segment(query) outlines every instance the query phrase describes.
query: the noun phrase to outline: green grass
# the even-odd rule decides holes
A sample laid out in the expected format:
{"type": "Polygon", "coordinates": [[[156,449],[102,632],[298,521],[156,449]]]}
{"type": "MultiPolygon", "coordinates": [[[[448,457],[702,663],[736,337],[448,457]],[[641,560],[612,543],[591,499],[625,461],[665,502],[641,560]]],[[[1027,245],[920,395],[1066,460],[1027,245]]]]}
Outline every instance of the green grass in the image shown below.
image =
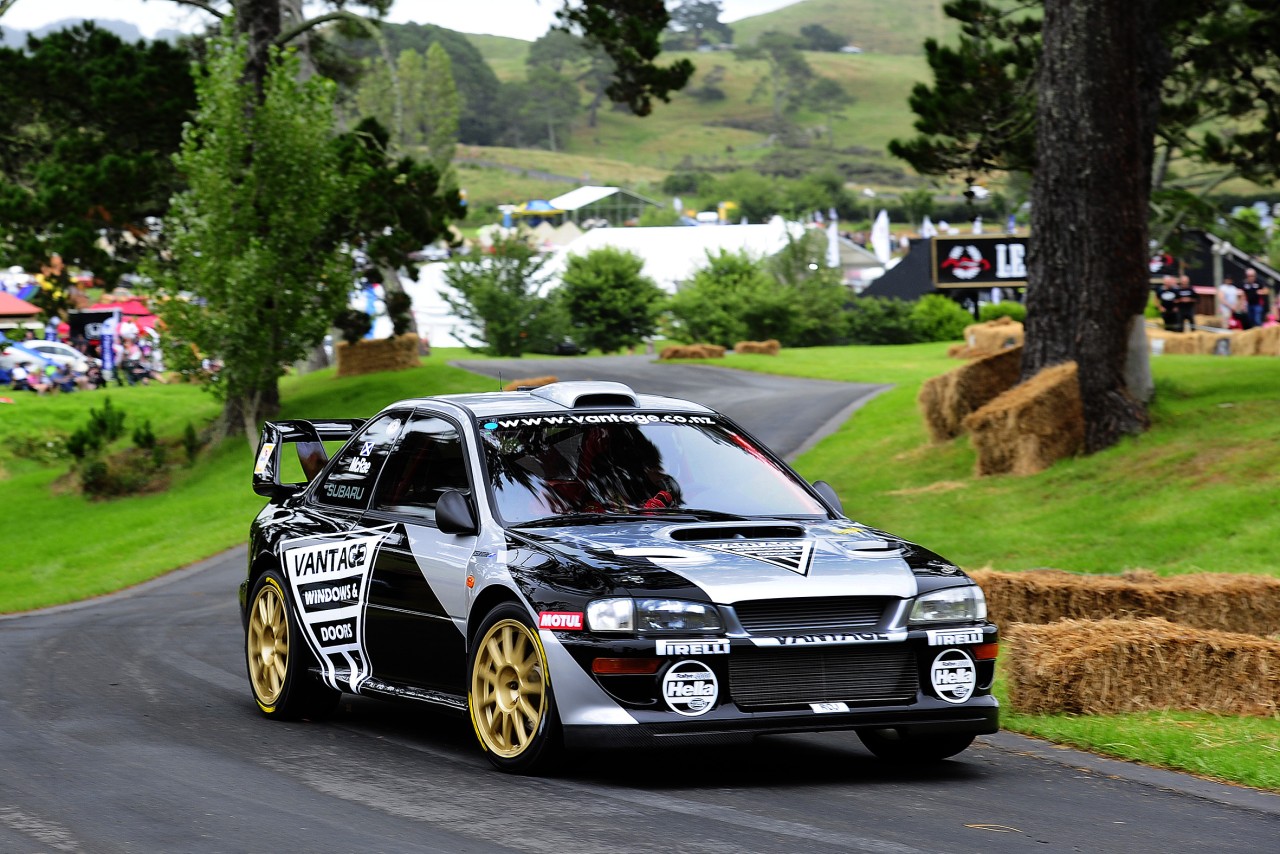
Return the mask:
{"type": "Polygon", "coordinates": [[[805,25],[819,23],[866,50],[882,53],[922,54],[924,39],[930,37],[945,41],[957,31],[956,23],[942,13],[943,0],[896,0],[890,3],[879,0],[807,0],[766,13],[730,23],[736,44],[752,44],[762,33],[773,30],[797,35],[805,25]]]}
{"type": "MultiPolygon", "coordinates": [[[[0,613],[27,610],[87,598],[127,587],[206,557],[244,541],[250,520],[265,503],[250,487],[251,451],[244,438],[234,437],[190,467],[175,467],[168,492],[111,501],[89,501],[70,487],[66,460],[43,464],[31,454],[12,456],[13,443],[6,441],[8,478],[0,479],[0,505],[7,509],[3,570],[0,574],[0,613]]],[[[364,417],[390,402],[408,397],[492,388],[492,381],[445,365],[458,352],[437,352],[417,370],[335,380],[332,369],[283,381],[283,417],[364,417]]],[[[218,411],[217,401],[193,387],[174,385],[109,391],[113,404],[127,411],[127,431],[148,416],[161,438],[176,438],[189,420],[212,419],[218,411]]],[[[0,410],[4,434],[38,447],[40,433],[52,439],[82,424],[90,407],[101,406],[105,393],[92,392],[40,398],[27,393],[0,410]]]]}

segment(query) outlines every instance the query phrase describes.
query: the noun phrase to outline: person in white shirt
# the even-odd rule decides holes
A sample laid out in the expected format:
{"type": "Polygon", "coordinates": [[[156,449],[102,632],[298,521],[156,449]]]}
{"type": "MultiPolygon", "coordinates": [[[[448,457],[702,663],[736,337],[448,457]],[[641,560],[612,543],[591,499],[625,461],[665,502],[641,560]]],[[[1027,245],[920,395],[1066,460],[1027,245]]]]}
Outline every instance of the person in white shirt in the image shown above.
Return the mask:
{"type": "Polygon", "coordinates": [[[1226,277],[1218,290],[1218,308],[1225,327],[1230,329],[1232,319],[1245,311],[1243,293],[1234,283],[1232,277],[1226,277]]]}

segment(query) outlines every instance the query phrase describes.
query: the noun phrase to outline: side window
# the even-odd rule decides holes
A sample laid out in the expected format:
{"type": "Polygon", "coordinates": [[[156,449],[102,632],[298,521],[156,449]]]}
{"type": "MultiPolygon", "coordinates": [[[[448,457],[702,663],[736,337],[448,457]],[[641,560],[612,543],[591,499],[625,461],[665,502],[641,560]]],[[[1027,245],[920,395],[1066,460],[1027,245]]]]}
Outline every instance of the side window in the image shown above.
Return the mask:
{"type": "Polygon", "coordinates": [[[435,505],[443,492],[450,490],[470,491],[466,458],[457,427],[442,418],[425,413],[415,413],[403,432],[402,437],[378,484],[373,506],[377,509],[398,512],[413,512],[433,517],[435,505]]]}
{"type": "Polygon", "coordinates": [[[369,495],[383,467],[407,417],[408,412],[391,412],[374,419],[350,442],[341,451],[317,486],[315,493],[315,499],[325,504],[360,509],[367,506],[369,495]]]}

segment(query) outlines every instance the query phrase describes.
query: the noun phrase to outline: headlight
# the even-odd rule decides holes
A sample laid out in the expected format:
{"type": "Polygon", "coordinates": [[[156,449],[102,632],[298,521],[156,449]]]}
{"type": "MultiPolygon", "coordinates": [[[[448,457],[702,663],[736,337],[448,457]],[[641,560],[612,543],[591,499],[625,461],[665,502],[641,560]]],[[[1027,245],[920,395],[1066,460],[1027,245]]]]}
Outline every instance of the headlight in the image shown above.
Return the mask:
{"type": "Polygon", "coordinates": [[[591,602],[587,607],[587,623],[592,632],[664,632],[717,631],[721,629],[719,614],[713,605],[679,600],[618,598],[591,602]]]}
{"type": "Polygon", "coordinates": [[[977,585],[947,588],[922,595],[918,597],[910,613],[909,621],[913,624],[920,623],[978,621],[986,618],[987,611],[984,594],[977,585]]]}

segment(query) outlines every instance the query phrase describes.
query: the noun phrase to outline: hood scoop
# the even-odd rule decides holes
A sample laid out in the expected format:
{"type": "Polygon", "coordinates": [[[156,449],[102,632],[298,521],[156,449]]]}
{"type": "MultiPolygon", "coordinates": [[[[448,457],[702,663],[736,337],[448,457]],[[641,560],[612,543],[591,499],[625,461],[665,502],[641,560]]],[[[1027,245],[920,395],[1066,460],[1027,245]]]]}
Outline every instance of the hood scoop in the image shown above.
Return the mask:
{"type": "Polygon", "coordinates": [[[737,540],[759,540],[804,539],[807,534],[802,527],[795,525],[742,522],[725,523],[680,527],[671,529],[668,534],[672,540],[680,542],[721,542],[737,540]]]}

